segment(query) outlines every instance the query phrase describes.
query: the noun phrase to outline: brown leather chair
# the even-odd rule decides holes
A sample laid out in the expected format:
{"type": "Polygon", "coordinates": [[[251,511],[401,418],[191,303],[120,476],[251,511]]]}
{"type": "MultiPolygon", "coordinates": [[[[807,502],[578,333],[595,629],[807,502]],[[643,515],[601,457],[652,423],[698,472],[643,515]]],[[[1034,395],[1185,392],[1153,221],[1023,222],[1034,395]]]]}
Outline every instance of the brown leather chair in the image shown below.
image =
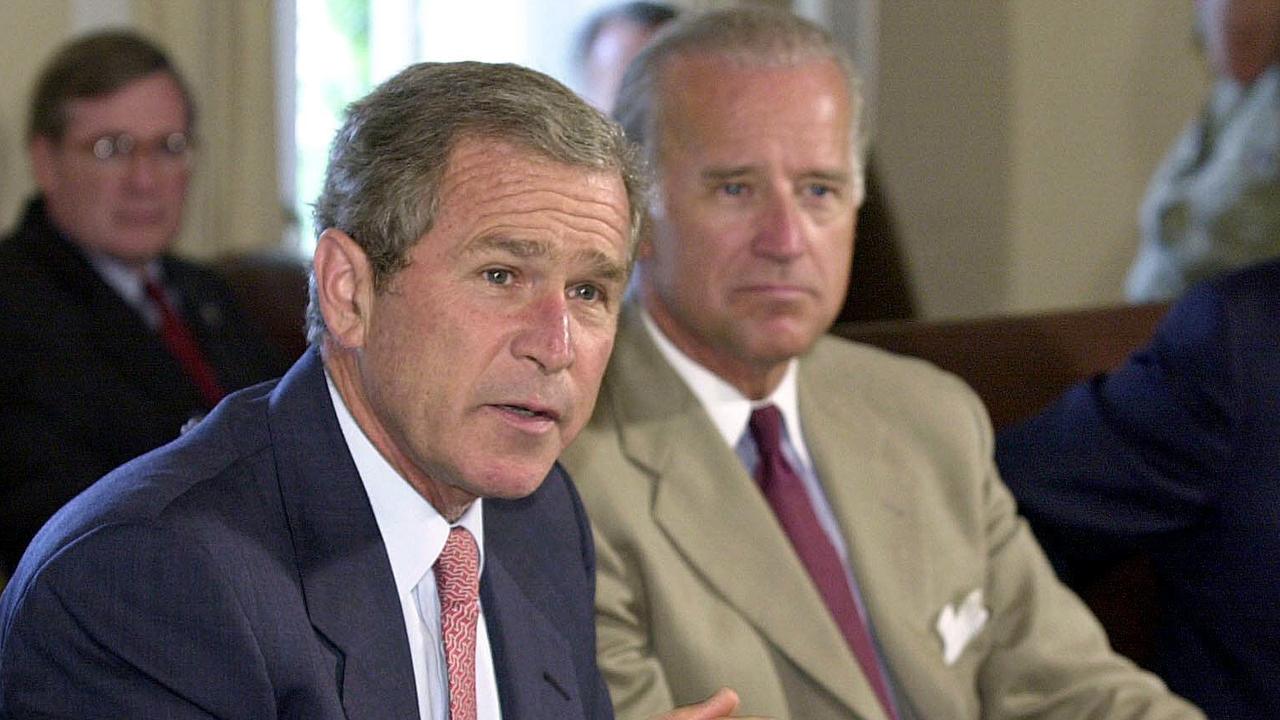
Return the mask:
{"type": "Polygon", "coordinates": [[[308,293],[308,270],[306,262],[296,257],[282,254],[259,254],[261,255],[227,256],[217,261],[213,266],[230,285],[240,306],[281,356],[290,363],[300,357],[307,347],[304,326],[304,317],[308,293]]]}
{"type": "Polygon", "coordinates": [[[986,404],[996,428],[1027,417],[1050,403],[1071,385],[1080,380],[1115,367],[1152,336],[1156,324],[1169,309],[1165,303],[1043,313],[1032,315],[944,321],[898,321],[867,323],[839,323],[831,330],[834,334],[926,360],[961,377],[974,388],[986,404]]]}

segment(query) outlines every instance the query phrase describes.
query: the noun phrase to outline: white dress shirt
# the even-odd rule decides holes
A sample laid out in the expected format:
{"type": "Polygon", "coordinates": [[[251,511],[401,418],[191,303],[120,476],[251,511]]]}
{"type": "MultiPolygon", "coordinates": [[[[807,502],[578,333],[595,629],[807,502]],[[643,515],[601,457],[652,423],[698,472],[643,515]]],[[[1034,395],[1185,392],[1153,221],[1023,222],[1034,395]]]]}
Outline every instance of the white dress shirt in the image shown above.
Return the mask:
{"type": "MultiPolygon", "coordinates": [[[[441,633],[441,610],[433,566],[443,549],[452,525],[393,468],[364,434],[326,373],[330,393],[341,429],[367,494],[388,555],[402,609],[413,666],[420,717],[424,720],[448,720],[448,675],[441,633]]],[[[477,720],[501,720],[496,679],[482,604],[477,627],[475,668],[476,672],[477,720]]],[[[472,532],[479,550],[481,572],[484,566],[483,501],[478,498],[455,524],[472,532]]]]}
{"type": "MultiPolygon", "coordinates": [[[[92,268],[126,303],[137,312],[151,329],[158,330],[161,322],[159,311],[146,294],[144,278],[165,287],[160,261],[152,261],[146,265],[141,276],[135,269],[104,253],[85,251],[86,256],[92,268]]],[[[171,304],[175,304],[170,296],[171,304]]]]}

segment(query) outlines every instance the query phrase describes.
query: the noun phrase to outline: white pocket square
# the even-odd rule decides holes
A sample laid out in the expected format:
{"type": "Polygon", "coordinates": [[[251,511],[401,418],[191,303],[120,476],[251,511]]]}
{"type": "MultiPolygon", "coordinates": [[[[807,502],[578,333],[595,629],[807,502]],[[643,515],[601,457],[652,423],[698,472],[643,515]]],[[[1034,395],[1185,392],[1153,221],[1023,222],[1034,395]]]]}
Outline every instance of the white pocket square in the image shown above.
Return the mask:
{"type": "Polygon", "coordinates": [[[936,629],[942,641],[944,662],[949,666],[955,663],[968,643],[981,631],[989,617],[990,613],[983,603],[983,594],[981,588],[972,590],[958,608],[951,604],[944,606],[938,615],[936,629]]]}

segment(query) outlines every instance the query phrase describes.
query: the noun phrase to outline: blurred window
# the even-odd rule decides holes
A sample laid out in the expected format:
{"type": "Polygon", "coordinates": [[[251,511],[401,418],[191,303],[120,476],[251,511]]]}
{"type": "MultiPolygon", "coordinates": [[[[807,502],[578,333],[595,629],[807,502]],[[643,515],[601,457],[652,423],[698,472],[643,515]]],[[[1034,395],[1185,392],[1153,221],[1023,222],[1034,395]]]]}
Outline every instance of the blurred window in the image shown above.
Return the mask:
{"type": "Polygon", "coordinates": [[[573,87],[572,47],[580,26],[592,12],[617,0],[279,0],[283,48],[294,50],[280,59],[288,75],[282,83],[281,122],[282,172],[297,220],[297,249],[309,257],[316,236],[311,226],[311,206],[321,187],[329,143],[342,118],[344,107],[408,64],[417,61],[474,60],[517,63],[543,71],[573,87]]]}

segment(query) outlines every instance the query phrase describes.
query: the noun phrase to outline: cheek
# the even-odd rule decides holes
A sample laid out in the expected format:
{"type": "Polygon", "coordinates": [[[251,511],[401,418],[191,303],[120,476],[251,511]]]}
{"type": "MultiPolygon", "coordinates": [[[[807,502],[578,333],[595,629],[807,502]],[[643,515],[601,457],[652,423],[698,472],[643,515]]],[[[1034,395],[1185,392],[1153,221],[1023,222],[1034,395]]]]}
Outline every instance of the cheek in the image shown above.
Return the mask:
{"type": "Polygon", "coordinates": [[[820,260],[825,269],[832,271],[846,271],[853,256],[855,244],[855,229],[852,223],[840,223],[836,227],[820,229],[817,234],[819,245],[820,260]]]}
{"type": "Polygon", "coordinates": [[[119,183],[112,182],[110,178],[86,174],[74,174],[67,177],[63,187],[70,194],[78,198],[78,203],[89,213],[99,215],[107,213],[120,202],[115,198],[119,193],[119,183]]]}
{"type": "Polygon", "coordinates": [[[166,193],[171,202],[175,204],[181,204],[185,199],[189,183],[189,173],[183,173],[168,182],[166,186],[166,193]]]}
{"type": "Polygon", "coordinates": [[[589,389],[599,384],[607,366],[613,347],[616,329],[616,322],[580,329],[575,332],[575,353],[574,374],[580,388],[589,389]]]}

